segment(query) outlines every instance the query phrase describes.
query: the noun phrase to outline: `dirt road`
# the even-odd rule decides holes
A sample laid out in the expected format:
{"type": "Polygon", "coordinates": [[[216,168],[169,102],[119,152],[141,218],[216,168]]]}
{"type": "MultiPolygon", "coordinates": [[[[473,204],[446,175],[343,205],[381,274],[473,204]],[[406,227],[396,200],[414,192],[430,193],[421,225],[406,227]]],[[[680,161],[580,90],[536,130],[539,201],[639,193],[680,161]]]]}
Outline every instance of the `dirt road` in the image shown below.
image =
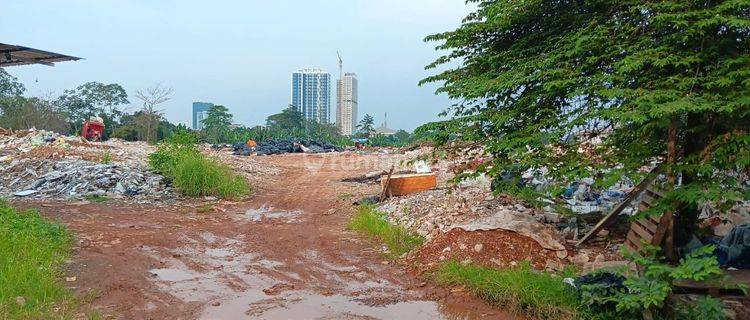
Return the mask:
{"type": "MultiPolygon", "coordinates": [[[[347,230],[346,224],[353,211],[352,200],[362,195],[377,193],[376,186],[350,187],[338,181],[342,178],[364,172],[369,169],[338,165],[310,165],[311,158],[301,155],[284,155],[259,158],[282,168],[282,172],[275,180],[258,188],[250,199],[240,203],[219,203],[211,210],[197,210],[203,203],[184,203],[179,206],[134,205],[109,202],[101,204],[60,202],[34,203],[16,203],[21,206],[37,208],[48,216],[61,219],[76,234],[77,246],[68,268],[69,285],[79,294],[94,297],[91,305],[106,316],[119,319],[450,319],[510,318],[463,292],[450,292],[437,288],[406,272],[406,268],[384,260],[375,243],[347,230]]],[[[330,157],[354,157],[349,154],[330,157]]]]}

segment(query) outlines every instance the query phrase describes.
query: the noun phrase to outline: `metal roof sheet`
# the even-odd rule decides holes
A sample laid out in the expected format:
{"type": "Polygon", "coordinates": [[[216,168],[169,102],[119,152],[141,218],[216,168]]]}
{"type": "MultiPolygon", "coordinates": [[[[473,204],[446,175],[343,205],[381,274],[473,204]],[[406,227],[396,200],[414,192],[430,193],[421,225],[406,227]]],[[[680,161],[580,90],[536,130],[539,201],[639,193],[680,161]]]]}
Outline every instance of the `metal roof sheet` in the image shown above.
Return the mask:
{"type": "Polygon", "coordinates": [[[32,64],[41,64],[51,66],[56,62],[81,60],[81,58],[36,49],[27,47],[0,43],[0,67],[14,66],[32,64]]]}

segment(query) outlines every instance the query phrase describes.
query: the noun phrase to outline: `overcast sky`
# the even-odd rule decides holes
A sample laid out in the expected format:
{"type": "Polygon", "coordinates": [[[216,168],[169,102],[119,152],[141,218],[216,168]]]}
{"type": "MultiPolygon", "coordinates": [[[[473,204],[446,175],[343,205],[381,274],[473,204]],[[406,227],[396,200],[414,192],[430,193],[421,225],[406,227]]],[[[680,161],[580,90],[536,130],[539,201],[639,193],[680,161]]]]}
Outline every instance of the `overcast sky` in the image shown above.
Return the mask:
{"type": "MultiPolygon", "coordinates": [[[[417,87],[418,81],[430,73],[423,68],[438,56],[433,43],[423,43],[425,35],[454,29],[469,11],[463,0],[283,0],[210,1],[162,0],[157,1],[93,0],[41,1],[26,0],[22,1],[4,1],[0,15],[0,42],[31,47],[83,57],[82,61],[58,63],[55,67],[39,66],[10,67],[5,69],[25,83],[29,95],[57,94],[88,81],[122,84],[131,96],[130,112],[138,108],[132,92],[159,83],[174,88],[174,98],[163,106],[169,121],[189,123],[192,101],[205,101],[226,105],[235,116],[235,122],[247,125],[262,124],[267,117],[289,104],[291,72],[303,67],[320,67],[338,77],[336,51],[343,55],[345,72],[356,72],[359,79],[359,115],[372,114],[379,126],[386,111],[390,127],[411,130],[420,124],[438,119],[437,114],[449,104],[448,98],[434,95],[434,86],[417,87]]],[[[331,118],[335,119],[335,92],[332,92],[331,118]]]]}

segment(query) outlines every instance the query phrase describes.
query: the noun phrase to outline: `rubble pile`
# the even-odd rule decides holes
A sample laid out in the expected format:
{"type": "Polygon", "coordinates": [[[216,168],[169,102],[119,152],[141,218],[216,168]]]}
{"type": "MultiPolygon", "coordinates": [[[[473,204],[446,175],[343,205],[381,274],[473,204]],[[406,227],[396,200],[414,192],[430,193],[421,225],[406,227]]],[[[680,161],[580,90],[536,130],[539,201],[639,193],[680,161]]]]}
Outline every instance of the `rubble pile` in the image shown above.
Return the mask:
{"type": "Polygon", "coordinates": [[[565,249],[557,232],[554,228],[541,222],[545,219],[543,213],[501,196],[496,198],[489,190],[489,182],[485,178],[462,183],[452,190],[442,189],[432,190],[404,197],[391,198],[380,204],[379,209],[387,213],[393,222],[404,226],[427,238],[428,240],[457,228],[469,231],[502,229],[519,233],[533,239],[546,249],[551,250],[561,250],[565,249]]]}
{"type": "Polygon", "coordinates": [[[0,196],[8,197],[51,198],[59,199],[86,196],[95,196],[134,197],[153,199],[173,196],[171,189],[165,185],[162,176],[151,172],[143,167],[117,164],[105,164],[76,159],[51,160],[45,159],[30,159],[26,158],[0,164],[0,196]]]}
{"type": "Polygon", "coordinates": [[[451,260],[474,264],[487,267],[499,267],[503,268],[514,267],[524,262],[529,262],[534,269],[544,269],[550,266],[558,266],[562,264],[561,259],[554,251],[544,249],[532,239],[513,232],[502,230],[468,232],[460,229],[455,229],[437,237],[420,248],[414,257],[420,260],[419,266],[425,270],[429,269],[446,261],[451,260]]]}
{"type": "Polygon", "coordinates": [[[155,147],[145,142],[129,142],[115,138],[102,142],[89,142],[77,136],[66,136],[54,132],[43,130],[30,129],[13,132],[5,129],[0,136],[0,161],[6,161],[17,158],[48,159],[81,159],[96,162],[102,161],[105,155],[113,161],[130,165],[145,165],[148,154],[154,151],[155,147]]]}
{"type": "Polygon", "coordinates": [[[246,177],[253,185],[257,186],[272,182],[271,176],[279,175],[281,171],[279,168],[268,163],[262,163],[254,158],[238,157],[231,152],[224,150],[218,150],[214,148],[208,148],[204,147],[202,151],[211,157],[231,167],[236,172],[246,177]]]}
{"type": "Polygon", "coordinates": [[[248,156],[252,154],[261,155],[266,155],[290,153],[313,153],[336,152],[341,152],[343,149],[328,143],[320,141],[299,139],[282,139],[278,140],[268,140],[261,142],[256,145],[247,143],[237,143],[232,146],[235,155],[248,156]]]}

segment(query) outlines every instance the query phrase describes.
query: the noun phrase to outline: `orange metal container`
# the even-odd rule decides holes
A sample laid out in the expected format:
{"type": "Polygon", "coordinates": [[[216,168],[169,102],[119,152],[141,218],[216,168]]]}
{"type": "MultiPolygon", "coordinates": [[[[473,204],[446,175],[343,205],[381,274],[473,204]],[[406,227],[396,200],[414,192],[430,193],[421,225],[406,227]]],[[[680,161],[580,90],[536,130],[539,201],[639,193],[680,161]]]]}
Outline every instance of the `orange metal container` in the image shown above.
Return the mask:
{"type": "MultiPolygon", "coordinates": [[[[429,190],[435,188],[437,184],[436,173],[419,173],[417,174],[400,174],[391,176],[386,194],[397,196],[404,195],[429,190]]],[[[384,187],[386,180],[386,176],[381,177],[381,188],[384,187]]]]}

